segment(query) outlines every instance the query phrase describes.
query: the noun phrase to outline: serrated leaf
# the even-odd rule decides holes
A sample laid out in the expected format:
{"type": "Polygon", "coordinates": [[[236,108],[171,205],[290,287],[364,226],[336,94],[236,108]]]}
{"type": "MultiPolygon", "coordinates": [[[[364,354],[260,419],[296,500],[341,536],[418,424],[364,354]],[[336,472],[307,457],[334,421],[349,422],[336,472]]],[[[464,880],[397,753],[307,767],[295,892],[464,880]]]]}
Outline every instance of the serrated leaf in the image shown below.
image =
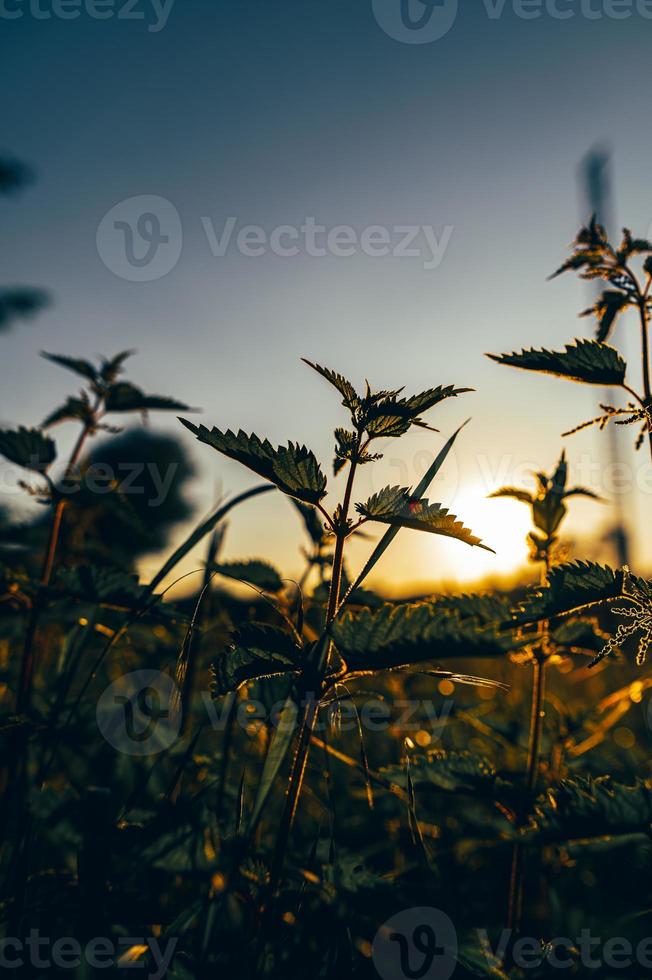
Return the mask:
{"type": "Polygon", "coordinates": [[[233,644],[211,664],[214,677],[214,696],[219,697],[236,690],[249,681],[298,671],[301,655],[301,651],[292,636],[281,628],[265,624],[252,622],[241,626],[233,636],[233,644]]]}
{"type": "Polygon", "coordinates": [[[247,561],[237,561],[217,563],[213,563],[209,566],[210,570],[232,579],[246,582],[264,591],[277,592],[284,588],[284,583],[279,573],[269,562],[254,559],[247,561]]]}
{"type": "Polygon", "coordinates": [[[575,562],[553,567],[549,575],[547,586],[530,590],[514,612],[513,622],[520,625],[531,624],[557,616],[581,610],[622,595],[623,579],[623,571],[614,571],[609,567],[590,562],[575,562]]]}
{"type": "Polygon", "coordinates": [[[652,789],[649,781],[638,780],[632,785],[624,785],[613,780],[610,775],[594,778],[576,776],[550,789],[536,803],[529,834],[555,840],[582,839],[612,835],[623,835],[637,832],[649,834],[652,823],[652,789]]]}
{"type": "Polygon", "coordinates": [[[360,404],[360,400],[353,385],[348,380],[338,373],[312,362],[306,358],[302,358],[303,362],[312,368],[336,388],[343,398],[342,404],[352,413],[356,411],[360,404]]]}
{"type": "Polygon", "coordinates": [[[446,399],[459,396],[460,394],[474,392],[473,388],[458,388],[453,385],[445,386],[440,386],[430,389],[412,396],[406,397],[398,400],[398,404],[406,407],[416,415],[418,415],[434,407],[446,399]]]}
{"type": "Polygon", "coordinates": [[[450,615],[436,600],[417,603],[394,604],[386,603],[374,609],[366,609],[355,613],[348,611],[331,623],[330,634],[350,673],[374,672],[459,657],[486,657],[503,656],[508,650],[516,648],[520,642],[512,636],[498,633],[493,627],[482,627],[474,623],[464,623],[460,618],[450,615]]]}
{"type": "Polygon", "coordinates": [[[502,623],[512,607],[508,596],[496,593],[476,593],[437,597],[436,608],[443,614],[454,616],[462,623],[472,621],[478,626],[485,626],[502,623]]]}
{"type": "Polygon", "coordinates": [[[335,457],[333,465],[334,473],[336,476],[344,466],[351,461],[356,453],[356,449],[358,442],[358,437],[356,433],[342,428],[337,428],[334,433],[336,441],[335,452],[335,457]]]}
{"type": "Polygon", "coordinates": [[[201,441],[227,456],[238,461],[274,484],[285,493],[309,504],[317,504],[326,494],[326,479],[314,454],[304,446],[290,442],[286,447],[280,446],[275,450],[268,440],[261,440],[254,434],[248,435],[241,430],[236,434],[229,430],[224,433],[214,427],[211,431],[203,425],[197,426],[185,419],[179,419],[201,441]]]}
{"type": "Polygon", "coordinates": [[[38,429],[21,427],[17,430],[0,430],[0,454],[13,463],[30,470],[41,473],[45,473],[56,457],[56,446],[53,440],[38,429]]]}
{"type": "Polygon", "coordinates": [[[93,383],[97,381],[97,371],[94,365],[87,360],[79,358],[75,358],[64,355],[53,354],[46,352],[41,352],[42,357],[54,363],[83,377],[87,380],[93,383]]]}
{"type": "Polygon", "coordinates": [[[374,396],[370,403],[364,407],[363,420],[367,433],[374,438],[385,437],[397,437],[408,431],[412,425],[425,425],[418,416],[445,400],[473,390],[469,388],[459,388],[451,386],[439,386],[409,397],[397,398],[398,393],[383,393],[383,397],[374,396]]]}
{"type": "Polygon", "coordinates": [[[182,411],[196,411],[185,404],[165,396],[147,394],[136,386],[128,382],[119,382],[109,386],[105,400],[105,412],[121,412],[157,410],[182,411]]]}
{"type": "Polygon", "coordinates": [[[486,355],[498,363],[524,369],[546,373],[580,382],[607,385],[623,385],[626,373],[626,364],[615,349],[605,344],[591,340],[578,340],[566,346],[564,351],[555,351],[530,349],[501,355],[486,355]]]}
{"type": "Polygon", "coordinates": [[[62,422],[75,420],[85,422],[90,418],[91,408],[87,399],[73,397],[69,397],[64,404],[60,406],[48,415],[42,424],[43,429],[62,422]]]}
{"type": "MultiPolygon", "coordinates": [[[[497,778],[495,767],[485,758],[468,752],[448,751],[437,749],[424,754],[410,756],[410,772],[413,784],[416,789],[428,787],[451,792],[477,793],[483,795],[491,795],[495,789],[497,778]]],[[[392,765],[380,769],[379,774],[401,788],[407,788],[406,769],[404,765],[392,765]]]]}
{"type": "MultiPolygon", "coordinates": [[[[400,530],[400,526],[391,525],[376,546],[374,550],[355,580],[348,589],[340,605],[342,609],[350,598],[359,588],[388,548],[400,530]]],[[[468,419],[449,438],[436,457],[424,475],[415,489],[414,496],[419,499],[428,489],[434,478],[441,468],[460,433],[468,422],[468,419]]]]}
{"type": "Polygon", "coordinates": [[[366,504],[356,504],[357,512],[372,521],[418,530],[450,537],[472,546],[476,546],[493,553],[493,549],[485,545],[453,515],[438,503],[430,504],[428,500],[412,498],[408,489],[397,487],[387,487],[367,500],[366,504]]]}

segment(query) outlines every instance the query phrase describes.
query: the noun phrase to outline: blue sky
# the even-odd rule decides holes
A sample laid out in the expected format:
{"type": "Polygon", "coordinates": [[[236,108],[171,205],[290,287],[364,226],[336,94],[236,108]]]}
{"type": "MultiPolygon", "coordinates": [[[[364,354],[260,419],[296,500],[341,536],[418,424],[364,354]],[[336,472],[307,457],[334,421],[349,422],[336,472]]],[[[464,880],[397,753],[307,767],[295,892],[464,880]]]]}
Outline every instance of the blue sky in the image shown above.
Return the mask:
{"type": "MultiPolygon", "coordinates": [[[[130,375],[149,390],[171,394],[203,408],[205,423],[253,430],[272,439],[306,441],[329,465],[333,427],[345,421],[336,396],[298,360],[305,355],[349,375],[354,382],[419,389],[442,383],[475,387],[477,393],[449,402],[432,421],[445,434],[472,416],[447,475],[432,490],[499,551],[496,561],[451,542],[423,541],[410,531],[380,572],[388,584],[453,581],[514,567],[526,521],[516,505],[483,502],[484,493],[535,468],[554,465],[564,428],[593,415],[602,392],[500,368],[482,354],[541,344],[555,347],[591,329],[575,315],[590,299],[585,287],[572,278],[546,283],[576,231],[581,211],[576,172],[581,158],[596,142],[612,145],[616,219],[645,236],[652,221],[648,113],[652,20],[642,16],[643,1],[559,0],[557,7],[507,4],[462,3],[449,33],[432,43],[406,44],[382,30],[370,0],[246,0],[176,0],[161,30],[149,0],[132,7],[143,19],[119,17],[124,1],[102,8],[113,16],[97,21],[82,3],[75,20],[37,19],[50,0],[5,0],[2,10],[22,13],[13,20],[0,15],[0,74],[5,94],[1,148],[31,163],[39,181],[17,198],[2,202],[2,280],[49,287],[55,300],[45,315],[2,338],[0,418],[6,423],[38,423],[54,400],[71,391],[70,378],[36,357],[39,349],[86,355],[137,346],[130,375]],[[142,196],[164,198],[180,218],[179,259],[165,275],[144,283],[123,278],[97,235],[104,216],[118,204],[142,196]],[[413,256],[367,254],[360,241],[376,225],[395,251],[403,226],[426,227],[443,249],[436,264],[421,232],[413,256]],[[328,229],[349,225],[357,238],[350,255],[309,255],[299,229],[309,218],[328,229]],[[298,254],[280,256],[269,248],[269,236],[282,225],[298,230],[298,254]],[[244,226],[257,226],[267,237],[260,256],[242,254],[234,243],[244,226]],[[229,218],[235,219],[234,235],[224,255],[212,254],[209,228],[219,238],[229,218]],[[568,20],[553,16],[554,9],[574,13],[568,20]]],[[[269,496],[253,503],[232,520],[228,552],[242,556],[264,553],[296,573],[300,529],[285,501],[269,496]]],[[[387,482],[417,481],[424,462],[440,445],[425,433],[386,447],[386,460],[361,474],[360,499],[387,482]]],[[[256,479],[201,446],[192,448],[202,468],[191,493],[200,513],[209,508],[219,487],[236,492],[256,479]]],[[[566,443],[580,476],[608,494],[600,468],[605,440],[591,431],[566,443]]],[[[577,504],[573,532],[595,550],[608,519],[608,508],[577,504]]],[[[649,512],[649,490],[625,495],[631,522],[649,512]]],[[[650,484],[647,460],[625,452],[634,484],[650,484]]],[[[619,335],[634,358],[638,339],[631,323],[619,335]]],[[[651,537],[637,540],[636,561],[645,566],[651,537]]],[[[176,433],[174,417],[152,423],[176,433]]],[[[64,447],[74,433],[60,429],[64,447]]]]}

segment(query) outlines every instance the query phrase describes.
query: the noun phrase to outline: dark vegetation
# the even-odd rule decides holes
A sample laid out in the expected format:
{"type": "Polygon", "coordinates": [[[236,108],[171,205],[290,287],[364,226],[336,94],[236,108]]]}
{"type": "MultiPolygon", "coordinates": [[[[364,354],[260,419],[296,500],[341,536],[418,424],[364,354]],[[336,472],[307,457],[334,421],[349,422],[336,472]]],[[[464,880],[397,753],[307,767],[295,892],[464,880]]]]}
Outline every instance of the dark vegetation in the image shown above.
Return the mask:
{"type": "MultiPolygon", "coordinates": [[[[429,906],[444,910],[456,926],[458,944],[456,976],[555,976],[546,942],[590,928],[604,942],[617,935],[636,943],[650,934],[652,801],[645,656],[652,626],[652,585],[632,572],[561,556],[562,524],[574,497],[592,492],[568,485],[565,455],[551,474],[538,473],[536,490],[502,489],[532,510],[531,560],[540,570],[540,585],[509,593],[434,596],[412,603],[386,601],[366,588],[368,574],[409,530],[456,538],[460,548],[485,546],[456,516],[428,498],[429,487],[461,432],[453,434],[417,488],[388,487],[363,502],[356,495],[355,476],[387,443],[416,425],[428,429],[434,408],[469,390],[444,384],[408,397],[402,390],[358,390],[339,373],[311,364],[340,401],[333,470],[347,472],[343,499],[333,507],[324,470],[310,450],[291,442],[276,448],[255,436],[188,422],[186,404],[147,393],[124,377],[128,354],[95,362],[46,354],[81,386],[39,426],[0,431],[0,453],[23,474],[25,491],[42,504],[42,518],[18,525],[5,513],[0,571],[2,729],[2,919],[5,936],[25,937],[33,928],[50,937],[173,937],[177,943],[169,977],[377,977],[372,945],[380,925],[400,910],[429,906]],[[179,443],[146,430],[118,431],[126,418],[173,410],[204,446],[239,461],[262,479],[248,493],[221,502],[147,583],[136,578],[137,558],[160,550],[188,511],[183,489],[192,474],[186,432],[179,443]],[[220,559],[230,509],[251,508],[273,487],[288,497],[288,528],[298,519],[304,530],[305,573],[298,584],[260,557],[232,563],[220,559]],[[142,670],[160,672],[176,684],[162,731],[177,736],[140,754],[106,717],[124,718],[125,699],[107,703],[103,693],[123,676],[142,670]],[[101,494],[84,479],[101,462],[112,474],[123,463],[173,465],[174,478],[161,506],[147,507],[156,489],[145,471],[135,495],[105,473],[101,494]],[[190,601],[168,602],[162,589],[190,550],[200,544],[206,560],[203,586],[190,601]],[[348,543],[363,530],[376,530],[365,567],[353,578],[346,560],[348,543]],[[540,965],[524,971],[512,955],[518,935],[541,938],[540,965]],[[51,430],[75,425],[78,436],[69,459],[60,460],[51,430]],[[495,951],[505,928],[513,930],[496,956],[482,943],[483,929],[495,951]]],[[[616,249],[595,222],[580,233],[568,267],[608,286],[596,306],[597,338],[575,341],[563,351],[531,350],[495,357],[495,361],[613,389],[626,401],[602,406],[597,424],[635,424],[644,447],[652,438],[648,338],[652,244],[626,236],[616,249]],[[637,393],[621,355],[607,343],[618,317],[631,307],[640,319],[643,390],[637,393]]],[[[596,975],[572,949],[569,976],[596,975]]],[[[134,943],[125,958],[147,961],[151,951],[134,943]]],[[[155,725],[161,720],[145,697],[138,708],[155,725]]],[[[3,167],[0,180],[11,186],[11,168],[3,167]]],[[[637,965],[626,976],[650,975],[637,965]]]]}

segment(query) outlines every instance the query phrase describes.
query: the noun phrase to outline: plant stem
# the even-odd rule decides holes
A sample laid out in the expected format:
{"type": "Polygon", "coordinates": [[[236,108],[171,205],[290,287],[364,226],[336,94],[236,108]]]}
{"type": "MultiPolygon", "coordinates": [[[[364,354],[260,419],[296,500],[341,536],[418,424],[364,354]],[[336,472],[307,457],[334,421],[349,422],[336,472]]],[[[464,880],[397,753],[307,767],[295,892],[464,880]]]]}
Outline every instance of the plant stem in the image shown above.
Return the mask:
{"type": "MultiPolygon", "coordinates": [[[[27,627],[21,660],[19,681],[16,700],[16,713],[21,714],[29,709],[35,663],[34,652],[34,645],[45,592],[50,583],[56,557],[66,502],[63,497],[59,497],[56,503],[39,582],[39,588],[32,607],[27,627]]],[[[97,421],[96,414],[100,407],[102,401],[98,399],[93,412],[93,421],[85,423],[74,446],[64,474],[64,480],[68,479],[77,463],[88,435],[94,430],[97,421]]]]}
{"type": "Polygon", "coordinates": [[[536,652],[533,667],[533,683],[528,752],[526,775],[526,788],[529,795],[533,792],[537,780],[544,712],[543,708],[545,692],[545,655],[536,652]]]}
{"type": "MultiPolygon", "coordinates": [[[[641,350],[643,385],[646,408],[648,412],[652,411],[652,390],[650,374],[650,368],[649,335],[647,314],[646,299],[643,295],[639,301],[639,311],[641,327],[641,350]]],[[[652,457],[652,426],[648,414],[648,438],[652,457]]]]}
{"type": "MultiPolygon", "coordinates": [[[[309,754],[312,733],[318,712],[320,691],[308,689],[302,684],[299,700],[303,708],[298,739],[287,790],[270,876],[270,893],[273,899],[280,882],[290,834],[300,795],[309,754]]],[[[326,614],[326,627],[331,623],[336,613],[340,596],[345,542],[348,535],[347,523],[356,469],[356,460],[362,440],[359,436],[350,467],[338,522],[335,527],[336,545],[334,553],[330,588],[326,614]]],[[[329,642],[308,683],[308,687],[319,687],[328,663],[330,648],[329,642]]]]}
{"type": "MultiPolygon", "coordinates": [[[[538,643],[533,655],[533,680],[525,783],[527,804],[528,809],[537,783],[544,716],[545,682],[546,663],[548,658],[548,642],[549,630],[548,621],[543,621],[540,626],[538,643]]],[[[513,848],[509,893],[507,927],[517,934],[520,928],[523,907],[524,875],[524,849],[518,841],[513,848]]],[[[546,550],[545,563],[542,569],[541,584],[545,585],[548,579],[551,565],[550,545],[546,550]]],[[[521,813],[520,818],[522,823],[526,813],[521,813]]]]}

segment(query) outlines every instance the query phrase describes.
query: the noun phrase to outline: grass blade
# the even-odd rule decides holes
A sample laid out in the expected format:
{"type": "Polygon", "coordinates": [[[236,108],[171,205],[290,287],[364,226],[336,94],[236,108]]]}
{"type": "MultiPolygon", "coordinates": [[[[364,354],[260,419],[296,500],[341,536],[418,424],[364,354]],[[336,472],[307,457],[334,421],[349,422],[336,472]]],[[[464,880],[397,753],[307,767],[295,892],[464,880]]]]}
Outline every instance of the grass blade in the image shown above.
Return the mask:
{"type": "Polygon", "coordinates": [[[151,593],[179,562],[199,543],[206,534],[210,533],[232,508],[250,498],[275,489],[271,483],[257,486],[240,494],[224,504],[219,506],[216,511],[197,527],[170,557],[156,574],[148,586],[151,593]]]}
{"type": "MultiPolygon", "coordinates": [[[[355,589],[359,588],[385,552],[396,536],[401,528],[397,526],[391,526],[383,536],[360,573],[345,594],[338,607],[338,613],[346,603],[355,589]]],[[[469,423],[467,419],[448,440],[431,465],[414,491],[413,496],[417,498],[423,497],[427,492],[432,481],[443,464],[462,429],[469,423]]]]}
{"type": "Polygon", "coordinates": [[[290,694],[285,702],[267,754],[255,801],[248,826],[250,836],[255,829],[282,764],[293,740],[297,723],[297,707],[293,698],[290,694]]]}

